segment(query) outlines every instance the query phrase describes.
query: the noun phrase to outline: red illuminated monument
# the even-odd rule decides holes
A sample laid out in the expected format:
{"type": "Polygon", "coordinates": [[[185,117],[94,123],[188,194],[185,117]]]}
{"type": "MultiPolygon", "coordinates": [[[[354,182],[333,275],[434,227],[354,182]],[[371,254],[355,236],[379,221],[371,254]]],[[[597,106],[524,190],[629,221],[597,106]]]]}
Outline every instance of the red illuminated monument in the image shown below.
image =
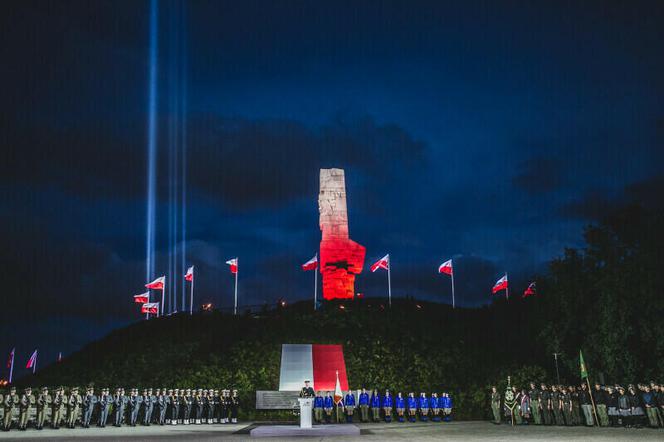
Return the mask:
{"type": "Polygon", "coordinates": [[[319,197],[320,227],[322,234],[322,238],[320,246],[320,270],[323,282],[323,297],[328,300],[353,298],[355,275],[361,273],[365,256],[365,248],[349,238],[348,215],[347,209],[344,171],[340,169],[320,169],[320,190],[319,197]]]}

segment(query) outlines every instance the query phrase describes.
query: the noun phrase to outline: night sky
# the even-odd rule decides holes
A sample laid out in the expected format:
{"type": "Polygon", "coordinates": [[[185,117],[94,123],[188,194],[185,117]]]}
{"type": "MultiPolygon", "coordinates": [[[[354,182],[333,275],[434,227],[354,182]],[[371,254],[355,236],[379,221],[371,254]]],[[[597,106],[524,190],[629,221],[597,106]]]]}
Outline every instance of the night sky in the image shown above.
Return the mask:
{"type": "MultiPolygon", "coordinates": [[[[581,247],[583,228],[616,206],[629,202],[656,203],[664,187],[664,7],[662,2],[547,2],[199,1],[164,1],[159,4],[157,274],[167,273],[169,189],[167,154],[174,118],[187,134],[187,265],[197,265],[196,300],[225,308],[232,306],[233,280],[224,261],[240,257],[239,297],[241,306],[311,298],[314,274],[299,270],[318,248],[318,170],[322,167],[345,168],[351,238],[368,248],[364,272],[357,279],[356,290],[368,296],[386,295],[386,273],[368,273],[368,265],[390,252],[393,294],[450,303],[449,279],[435,272],[442,260],[455,257],[458,305],[477,306],[491,302],[490,287],[507,270],[516,293],[567,247],[581,247]],[[180,119],[172,113],[174,96],[182,97],[180,119]],[[174,88],[171,73],[178,66],[181,82],[174,88]]],[[[0,263],[3,291],[0,313],[0,358],[16,345],[18,367],[39,347],[41,366],[141,317],[131,299],[145,285],[146,203],[146,132],[148,92],[149,2],[133,1],[13,1],[0,15],[0,263]]],[[[175,274],[180,291],[182,271],[175,274]]]]}

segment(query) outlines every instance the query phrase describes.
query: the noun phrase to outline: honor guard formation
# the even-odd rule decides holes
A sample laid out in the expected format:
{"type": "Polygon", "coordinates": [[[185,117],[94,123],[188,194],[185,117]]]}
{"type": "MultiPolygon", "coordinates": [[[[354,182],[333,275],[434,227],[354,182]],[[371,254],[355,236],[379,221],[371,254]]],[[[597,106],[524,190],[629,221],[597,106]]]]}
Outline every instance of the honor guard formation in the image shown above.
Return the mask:
{"type": "Polygon", "coordinates": [[[596,383],[590,391],[585,383],[579,386],[551,385],[530,383],[529,389],[520,389],[515,386],[508,387],[503,398],[496,387],[492,387],[491,398],[491,407],[494,425],[506,422],[515,425],[523,425],[527,424],[569,426],[582,425],[589,426],[638,428],[647,427],[660,429],[664,427],[664,385],[652,381],[648,384],[629,385],[626,389],[621,385],[607,386],[596,383]]]}
{"type": "Polygon", "coordinates": [[[432,393],[429,397],[425,392],[417,396],[412,392],[405,398],[400,391],[393,397],[388,389],[381,395],[376,389],[369,393],[366,389],[362,389],[357,398],[350,390],[336,401],[329,390],[323,394],[322,390],[314,393],[307,380],[300,393],[300,397],[313,397],[313,418],[316,423],[352,423],[355,419],[357,408],[360,422],[392,422],[394,417],[397,422],[416,422],[418,419],[423,422],[449,422],[452,418],[453,403],[451,396],[447,393],[432,393]]]}
{"type": "Polygon", "coordinates": [[[189,389],[143,389],[141,393],[134,387],[127,395],[124,388],[117,388],[112,394],[109,388],[99,389],[96,395],[93,388],[88,387],[82,395],[76,386],[65,391],[65,387],[59,387],[52,394],[46,386],[34,392],[28,386],[20,396],[12,386],[7,392],[0,393],[3,415],[3,431],[10,431],[14,422],[18,430],[26,430],[31,422],[38,431],[47,426],[58,430],[61,426],[89,428],[92,424],[103,428],[108,424],[118,427],[125,425],[175,425],[231,423],[237,423],[240,404],[237,390],[189,389]]]}

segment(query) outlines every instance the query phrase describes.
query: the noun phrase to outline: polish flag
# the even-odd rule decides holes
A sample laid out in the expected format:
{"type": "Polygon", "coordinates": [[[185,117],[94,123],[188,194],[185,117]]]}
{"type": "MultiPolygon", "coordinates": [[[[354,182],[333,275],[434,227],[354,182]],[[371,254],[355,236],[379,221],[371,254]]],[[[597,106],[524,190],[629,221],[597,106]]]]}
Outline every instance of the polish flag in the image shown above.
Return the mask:
{"type": "Polygon", "coordinates": [[[524,298],[532,295],[536,295],[536,284],[535,282],[531,282],[524,292],[522,297],[524,298]]]}
{"type": "Polygon", "coordinates": [[[15,347],[10,353],[8,357],[7,364],[7,368],[11,368],[13,364],[15,352],[15,347]]]}
{"type": "Polygon", "coordinates": [[[193,281],[194,275],[194,266],[190,266],[192,267],[189,267],[185,275],[184,274],[184,279],[187,281],[193,281]]]}
{"type": "Polygon", "coordinates": [[[452,275],[453,273],[453,268],[452,259],[451,259],[439,265],[438,271],[439,273],[443,273],[448,275],[452,275]]]}
{"type": "Polygon", "coordinates": [[[308,271],[317,269],[318,265],[318,255],[316,254],[315,256],[305,263],[302,266],[303,271],[308,271]]]}
{"type": "Polygon", "coordinates": [[[338,371],[336,373],[336,381],[335,385],[334,398],[335,404],[339,404],[342,400],[343,398],[343,394],[341,388],[338,371]]]}
{"type": "Polygon", "coordinates": [[[230,266],[230,269],[231,273],[235,274],[238,273],[238,258],[234,258],[227,261],[226,260],[226,264],[230,266]]]}
{"type": "Polygon", "coordinates": [[[36,366],[37,360],[38,350],[35,350],[29,359],[26,365],[25,369],[33,368],[33,373],[36,366]]]}
{"type": "Polygon", "coordinates": [[[389,253],[375,263],[370,267],[371,272],[375,272],[377,269],[381,268],[387,270],[389,270],[389,253]]]}
{"type": "Polygon", "coordinates": [[[302,386],[305,380],[311,380],[313,389],[330,391],[334,390],[339,382],[340,390],[348,390],[348,380],[342,345],[304,344],[282,344],[279,386],[279,391],[298,391],[302,386]]]}
{"type": "Polygon", "coordinates": [[[149,302],[149,292],[145,292],[145,293],[137,295],[134,295],[134,302],[137,303],[143,304],[149,302]]]}
{"type": "Polygon", "coordinates": [[[504,290],[508,288],[508,279],[507,275],[505,275],[496,282],[492,289],[492,294],[494,294],[502,290],[504,290]]]}
{"type": "Polygon", "coordinates": [[[165,276],[161,276],[152,282],[145,285],[146,288],[151,289],[160,290],[164,290],[165,281],[166,277],[165,276]]]}
{"type": "Polygon", "coordinates": [[[144,303],[141,308],[141,313],[157,314],[159,310],[159,302],[154,302],[156,303],[144,303]]]}

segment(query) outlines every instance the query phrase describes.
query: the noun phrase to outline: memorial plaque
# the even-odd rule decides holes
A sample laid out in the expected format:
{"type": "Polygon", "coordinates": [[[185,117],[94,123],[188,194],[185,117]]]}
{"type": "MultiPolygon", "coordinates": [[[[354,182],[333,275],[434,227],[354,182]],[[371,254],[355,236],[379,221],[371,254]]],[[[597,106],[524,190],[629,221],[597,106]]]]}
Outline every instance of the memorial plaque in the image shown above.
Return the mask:
{"type": "Polygon", "coordinates": [[[260,391],[256,391],[256,409],[277,410],[290,410],[299,408],[298,397],[299,399],[299,391],[260,391]]]}

